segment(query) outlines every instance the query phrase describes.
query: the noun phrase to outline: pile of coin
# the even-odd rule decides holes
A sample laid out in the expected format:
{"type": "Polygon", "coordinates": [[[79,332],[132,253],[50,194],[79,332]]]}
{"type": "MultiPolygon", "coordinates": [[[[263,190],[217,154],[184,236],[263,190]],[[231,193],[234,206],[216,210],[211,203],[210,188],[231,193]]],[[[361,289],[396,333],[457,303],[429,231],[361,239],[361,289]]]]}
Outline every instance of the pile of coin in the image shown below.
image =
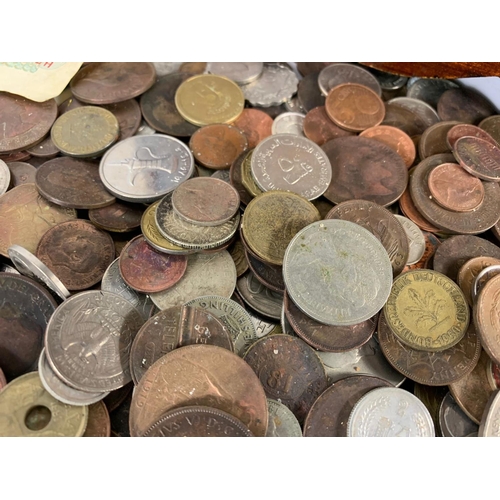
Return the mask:
{"type": "Polygon", "coordinates": [[[450,436],[500,436],[500,134],[498,110],[482,95],[454,81],[401,77],[352,63],[86,63],[59,97],[42,103],[0,92],[0,106],[4,131],[0,145],[0,436],[450,436]]]}

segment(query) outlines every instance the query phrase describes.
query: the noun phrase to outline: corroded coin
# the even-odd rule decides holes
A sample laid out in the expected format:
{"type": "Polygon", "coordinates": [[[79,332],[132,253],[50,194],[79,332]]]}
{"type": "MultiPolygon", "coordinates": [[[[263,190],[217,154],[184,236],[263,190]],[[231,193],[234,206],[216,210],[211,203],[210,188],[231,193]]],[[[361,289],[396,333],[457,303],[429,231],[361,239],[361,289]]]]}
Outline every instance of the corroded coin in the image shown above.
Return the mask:
{"type": "Polygon", "coordinates": [[[425,251],[426,244],[424,236],[422,232],[414,222],[407,218],[397,214],[393,215],[402,226],[407,236],[409,247],[409,253],[406,265],[413,265],[420,261],[425,251]]]}
{"type": "Polygon", "coordinates": [[[333,88],[346,83],[352,83],[362,85],[370,89],[379,96],[382,94],[380,85],[376,77],[367,70],[356,65],[343,63],[334,63],[321,69],[318,78],[318,86],[326,97],[333,88]]]}
{"type": "Polygon", "coordinates": [[[358,324],[374,316],[383,306],[389,295],[392,283],[392,268],[387,252],[377,238],[364,228],[351,222],[340,220],[325,220],[312,223],[297,233],[287,247],[283,264],[283,271],[286,288],[291,299],[305,314],[322,323],[337,326],[358,324]]]}
{"type": "Polygon", "coordinates": [[[87,221],[78,218],[78,220],[65,222],[59,224],[48,231],[42,236],[36,250],[36,255],[62,282],[69,291],[82,290],[91,287],[100,281],[105,271],[114,259],[115,255],[115,249],[113,241],[109,234],[97,228],[87,221]]]}
{"type": "Polygon", "coordinates": [[[120,201],[116,201],[110,205],[100,208],[90,209],[88,214],[91,222],[98,227],[105,230],[119,233],[131,231],[141,226],[141,220],[144,210],[141,206],[120,201]]]}
{"type": "Polygon", "coordinates": [[[10,162],[7,166],[10,171],[11,183],[11,187],[15,187],[22,184],[31,183],[35,183],[35,178],[37,169],[29,163],[19,162],[10,162]]]}
{"type": "Polygon", "coordinates": [[[439,116],[443,121],[448,120],[456,120],[460,122],[467,123],[476,124],[485,118],[496,113],[495,109],[491,102],[486,99],[482,94],[473,89],[467,88],[459,88],[445,91],[441,96],[437,104],[437,109],[439,116]]]}
{"type": "Polygon", "coordinates": [[[466,136],[458,139],[453,146],[453,153],[462,167],[472,175],[487,181],[500,182],[500,148],[490,142],[480,138],[466,136]]]}
{"type": "Polygon", "coordinates": [[[305,116],[303,113],[295,112],[290,112],[286,113],[283,113],[277,116],[274,121],[272,127],[272,131],[273,135],[282,134],[290,134],[298,136],[304,136],[303,127],[304,120],[305,116]]]}
{"type": "Polygon", "coordinates": [[[263,62],[209,62],[207,65],[207,71],[212,74],[224,76],[234,81],[240,85],[244,85],[256,80],[261,76],[263,69],[263,62]]]}
{"type": "Polygon", "coordinates": [[[478,257],[474,257],[466,261],[460,268],[457,277],[457,282],[462,290],[467,301],[472,308],[473,302],[472,289],[474,281],[479,273],[479,272],[488,267],[494,265],[500,265],[500,259],[486,256],[480,256],[478,257]]]}
{"type": "Polygon", "coordinates": [[[466,415],[455,401],[450,393],[447,393],[440,405],[439,414],[439,424],[443,437],[468,437],[470,434],[477,433],[479,429],[476,423],[475,423],[466,415]]]}
{"type": "Polygon", "coordinates": [[[46,199],[60,206],[79,209],[88,209],[99,208],[111,205],[116,201],[115,197],[106,190],[99,176],[98,163],[65,157],[50,159],[37,169],[35,182],[38,191],[46,199]]]}
{"type": "Polygon", "coordinates": [[[229,413],[245,424],[255,436],[265,436],[267,428],[267,400],[260,381],[248,364],[236,355],[220,347],[205,345],[193,345],[179,348],[160,358],[145,374],[134,391],[130,412],[130,432],[132,436],[142,435],[162,414],[174,408],[198,405],[213,407],[229,413]],[[176,384],[170,383],[174,377],[176,384]]]}
{"type": "Polygon", "coordinates": [[[478,433],[479,437],[500,437],[500,391],[497,391],[492,394],[484,411],[478,433]]]}
{"type": "Polygon", "coordinates": [[[461,123],[452,127],[448,132],[446,138],[447,144],[450,150],[453,149],[457,140],[465,136],[469,136],[479,138],[491,143],[494,146],[499,146],[496,140],[489,134],[479,127],[471,124],[465,124],[461,123]]]}
{"type": "Polygon", "coordinates": [[[269,416],[266,437],[302,437],[302,430],[299,422],[291,410],[282,403],[269,398],[267,399],[269,416]]]}
{"type": "Polygon", "coordinates": [[[241,114],[232,124],[239,129],[246,135],[248,142],[248,149],[253,149],[264,139],[268,137],[272,134],[272,129],[273,119],[267,114],[262,111],[255,109],[245,108],[241,114]]]}
{"type": "Polygon", "coordinates": [[[304,135],[309,139],[321,146],[330,140],[340,137],[353,135],[354,133],[340,128],[331,121],[327,114],[324,106],[319,106],[312,109],[306,114],[303,125],[304,135]]]}
{"type": "Polygon", "coordinates": [[[89,416],[85,432],[82,437],[109,437],[111,434],[111,426],[110,417],[106,405],[101,401],[96,403],[89,405],[89,416]]]}

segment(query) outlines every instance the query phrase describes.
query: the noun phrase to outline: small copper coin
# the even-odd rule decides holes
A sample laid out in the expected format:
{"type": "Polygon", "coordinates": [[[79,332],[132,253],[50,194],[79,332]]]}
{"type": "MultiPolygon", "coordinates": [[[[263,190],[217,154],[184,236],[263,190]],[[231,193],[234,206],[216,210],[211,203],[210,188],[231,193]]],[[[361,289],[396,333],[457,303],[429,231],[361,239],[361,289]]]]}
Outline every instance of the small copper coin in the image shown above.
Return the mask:
{"type": "Polygon", "coordinates": [[[404,215],[414,222],[421,229],[425,231],[434,232],[438,232],[441,230],[435,226],[425,219],[417,209],[415,206],[411,197],[409,189],[407,188],[399,200],[399,204],[400,208],[404,215]]]}
{"type": "Polygon", "coordinates": [[[373,139],[353,136],[334,139],[324,144],[323,149],[329,158],[332,168],[332,180],[324,195],[328,199],[334,203],[355,199],[361,199],[371,201],[383,206],[387,206],[398,200],[406,188],[408,181],[408,170],[401,156],[387,146],[373,139]]]}
{"type": "Polygon", "coordinates": [[[306,113],[319,106],[324,106],[325,102],[325,98],[320,89],[318,83],[318,78],[319,72],[314,72],[304,77],[299,83],[297,93],[299,103],[306,113]]]}
{"type": "Polygon", "coordinates": [[[291,410],[299,421],[303,422],[316,398],[327,388],[327,378],[324,366],[313,349],[301,339],[282,334],[262,338],[254,343],[245,354],[244,359],[256,373],[268,397],[279,401],[291,410]]]}
{"type": "Polygon", "coordinates": [[[338,381],[323,392],[317,399],[310,410],[304,425],[304,437],[347,437],[347,421],[354,406],[359,400],[363,396],[373,389],[380,387],[393,387],[393,385],[387,381],[377,377],[371,376],[357,375],[342,379],[338,381]]]}
{"type": "Polygon", "coordinates": [[[141,219],[145,209],[136,203],[129,203],[122,201],[115,201],[114,203],[105,207],[93,209],[89,210],[89,218],[92,223],[101,229],[118,233],[131,231],[141,226],[141,219]]]}
{"type": "Polygon", "coordinates": [[[175,285],[183,276],[187,267],[187,258],[183,255],[171,255],[157,251],[147,243],[143,236],[139,235],[131,240],[121,252],[119,260],[119,266],[120,272],[124,280],[130,287],[139,292],[146,293],[151,293],[160,292],[168,289],[175,285]]]}
{"type": "Polygon", "coordinates": [[[383,121],[385,113],[384,104],[376,92],[362,85],[350,83],[346,83],[337,86],[331,89],[326,99],[325,106],[326,112],[331,120],[340,127],[353,132],[363,131],[368,128],[378,125],[383,121]]]}
{"type": "Polygon", "coordinates": [[[455,120],[465,123],[476,124],[485,118],[496,113],[494,106],[480,93],[472,89],[459,88],[445,91],[441,96],[438,102],[437,109],[439,116],[443,121],[450,120],[455,120]]]}
{"type": "Polygon", "coordinates": [[[447,136],[450,130],[461,123],[455,121],[447,121],[443,122],[439,122],[426,129],[421,136],[418,146],[418,151],[420,159],[422,160],[432,155],[451,152],[451,148],[448,143],[447,136]]]}
{"type": "Polygon", "coordinates": [[[189,143],[190,148],[196,161],[208,168],[213,169],[221,169],[230,167],[240,154],[248,149],[248,142],[245,134],[239,129],[234,126],[225,124],[213,124],[204,126],[195,132],[192,136],[189,143]]]}
{"type": "Polygon", "coordinates": [[[471,124],[457,124],[450,129],[447,134],[446,140],[450,150],[454,148],[456,142],[459,138],[467,136],[479,138],[485,140],[495,146],[499,146],[496,140],[488,133],[479,127],[471,124]]]}
{"type": "Polygon", "coordinates": [[[474,176],[487,181],[500,182],[500,148],[488,141],[475,137],[464,136],[458,139],[455,143],[453,149],[453,153],[462,167],[468,172],[474,176]]]}
{"type": "Polygon", "coordinates": [[[246,108],[237,119],[232,124],[243,132],[247,138],[248,142],[248,149],[253,149],[264,139],[272,135],[272,129],[273,119],[267,114],[262,111],[255,109],[246,108]]]}
{"type": "Polygon", "coordinates": [[[28,163],[20,162],[12,162],[7,164],[11,174],[11,187],[15,187],[24,184],[31,183],[35,183],[35,178],[37,169],[28,163]]]}
{"type": "MultiPolygon", "coordinates": [[[[0,140],[0,153],[7,153],[19,151],[30,147],[43,139],[49,131],[57,117],[57,105],[55,100],[51,99],[44,102],[35,102],[20,96],[4,92],[0,92],[0,122],[2,125],[2,137],[0,140]]],[[[4,161],[17,161],[13,159],[4,161]]]]}
{"type": "Polygon", "coordinates": [[[102,63],[90,63],[79,70],[70,83],[72,93],[77,99],[85,103],[100,105],[121,102],[138,96],[146,91],[155,83],[156,75],[154,66],[148,62],[104,62],[102,63]]]}
{"type": "Polygon", "coordinates": [[[110,417],[106,406],[103,401],[99,401],[99,402],[89,405],[89,415],[86,430],[82,437],[110,437],[111,433],[111,426],[110,417]]]}
{"type": "Polygon", "coordinates": [[[466,299],[471,307],[473,306],[472,289],[475,279],[481,270],[492,265],[500,265],[500,260],[495,258],[484,256],[478,256],[480,257],[475,257],[465,262],[460,268],[457,278],[457,282],[464,293],[466,299]]]}
{"type": "Polygon", "coordinates": [[[457,212],[467,212],[475,209],[480,206],[484,198],[484,188],[481,180],[468,173],[459,165],[455,163],[443,163],[432,170],[428,177],[429,190],[437,203],[447,209],[457,212]]]}
{"type": "Polygon", "coordinates": [[[230,168],[230,184],[238,191],[242,205],[246,205],[254,198],[247,190],[243,184],[243,164],[249,153],[248,151],[244,151],[244,152],[240,154],[232,164],[230,168]]]}
{"type": "Polygon", "coordinates": [[[329,141],[338,137],[343,137],[355,134],[337,126],[328,116],[325,109],[325,106],[319,106],[312,109],[307,113],[303,124],[303,128],[305,136],[320,146],[329,141]]]}
{"type": "Polygon", "coordinates": [[[78,209],[89,209],[105,207],[113,204],[117,199],[107,191],[102,182],[99,173],[99,165],[95,162],[66,157],[59,157],[47,161],[36,170],[36,186],[40,194],[48,200],[60,206],[78,209]]]}
{"type": "Polygon", "coordinates": [[[33,156],[38,158],[42,158],[49,159],[54,157],[58,155],[60,151],[54,144],[50,135],[44,139],[40,142],[35,145],[27,149],[27,152],[33,156]]]}
{"type": "Polygon", "coordinates": [[[115,250],[113,241],[109,234],[98,229],[88,221],[79,219],[58,224],[44,234],[40,241],[36,250],[36,256],[58,277],[68,290],[73,291],[86,289],[96,284],[101,280],[104,273],[115,257],[115,250]]]}

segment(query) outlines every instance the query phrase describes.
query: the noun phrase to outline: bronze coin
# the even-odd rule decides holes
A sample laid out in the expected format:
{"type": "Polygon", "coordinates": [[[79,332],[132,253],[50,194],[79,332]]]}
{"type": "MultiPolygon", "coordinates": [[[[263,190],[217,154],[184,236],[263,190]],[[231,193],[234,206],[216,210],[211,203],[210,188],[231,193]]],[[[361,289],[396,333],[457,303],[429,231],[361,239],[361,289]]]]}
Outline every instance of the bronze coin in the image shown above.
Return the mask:
{"type": "Polygon", "coordinates": [[[416,148],[411,138],[404,132],[398,128],[385,125],[379,125],[365,130],[359,134],[360,137],[364,137],[374,139],[388,146],[400,155],[408,168],[412,166],[416,156],[416,148]]]}
{"type": "Polygon", "coordinates": [[[297,95],[299,103],[306,113],[319,106],[325,106],[325,99],[318,85],[318,78],[319,72],[315,72],[307,75],[299,82],[298,86],[297,95]]]}
{"type": "Polygon", "coordinates": [[[245,187],[242,182],[243,178],[242,173],[243,164],[246,158],[250,151],[245,151],[240,154],[232,164],[230,168],[230,182],[233,187],[238,191],[240,197],[240,201],[243,205],[247,205],[254,197],[249,193],[245,187]]]}
{"type": "Polygon", "coordinates": [[[305,136],[320,146],[329,141],[338,137],[344,137],[354,135],[354,133],[343,129],[334,124],[328,116],[324,106],[320,106],[310,110],[306,115],[303,126],[305,136]]]}
{"type": "Polygon", "coordinates": [[[463,168],[472,175],[487,181],[500,182],[500,148],[488,141],[475,137],[466,136],[458,139],[455,143],[453,149],[453,154],[463,168]]]}
{"type": "MultiPolygon", "coordinates": [[[[55,100],[51,99],[44,102],[35,102],[20,96],[4,92],[0,92],[0,123],[2,123],[2,137],[0,140],[0,153],[9,153],[23,150],[34,145],[46,136],[57,117],[57,105],[55,100]]],[[[21,160],[11,159],[10,161],[23,161],[21,160]]]]}
{"type": "Polygon", "coordinates": [[[49,230],[42,236],[36,250],[36,255],[62,282],[68,290],[73,291],[86,289],[96,284],[101,280],[104,273],[115,257],[115,250],[113,241],[109,234],[98,229],[88,221],[77,219],[77,220],[60,223],[49,230]]]}
{"type": "Polygon", "coordinates": [[[268,288],[276,292],[281,293],[285,293],[285,287],[283,275],[282,266],[274,265],[264,262],[253,255],[245,249],[246,259],[250,268],[256,279],[268,288]]]}
{"type": "Polygon", "coordinates": [[[104,62],[102,63],[90,63],[79,70],[70,83],[72,93],[77,99],[85,103],[100,105],[121,102],[138,96],[145,92],[155,83],[156,75],[154,66],[147,62],[104,62]]]}
{"type": "Polygon", "coordinates": [[[180,65],[179,70],[181,72],[185,72],[189,73],[193,75],[203,74],[206,70],[207,63],[205,62],[185,62],[180,65]]]}
{"type": "Polygon", "coordinates": [[[441,230],[435,226],[425,219],[420,213],[415,206],[411,197],[409,189],[407,188],[399,200],[399,206],[403,214],[411,220],[421,229],[425,231],[432,232],[438,232],[441,230]]]}
{"type": "Polygon", "coordinates": [[[82,437],[110,437],[111,433],[111,423],[109,414],[106,406],[103,401],[99,401],[99,402],[89,405],[89,415],[86,430],[82,437]]]}
{"type": "Polygon", "coordinates": [[[179,114],[175,103],[175,95],[178,88],[184,81],[193,76],[193,74],[188,72],[173,72],[162,77],[146,92],[141,96],[140,105],[144,118],[149,125],[154,129],[160,132],[178,137],[189,137],[200,128],[188,122],[179,114]]]}
{"type": "Polygon", "coordinates": [[[383,121],[385,113],[384,104],[376,92],[363,85],[352,83],[345,83],[332,88],[328,94],[325,103],[326,112],[329,117],[336,125],[349,131],[357,132],[378,125],[383,121]]]}
{"type": "Polygon", "coordinates": [[[266,395],[260,381],[248,364],[235,354],[217,346],[203,345],[192,345],[176,349],[162,357],[150,367],[137,386],[133,394],[130,412],[130,432],[132,436],[142,435],[162,414],[172,409],[187,406],[209,406],[229,413],[245,424],[255,436],[265,436],[268,423],[266,395]]]}
{"type": "Polygon", "coordinates": [[[12,162],[7,164],[11,174],[11,187],[15,187],[24,184],[31,183],[35,183],[36,169],[31,164],[22,162],[12,162]]]}
{"type": "Polygon", "coordinates": [[[253,436],[252,432],[240,421],[228,413],[221,410],[204,406],[192,406],[172,410],[161,416],[141,437],[249,437],[253,436]]]}
{"type": "Polygon", "coordinates": [[[138,130],[142,120],[141,110],[138,103],[134,98],[117,103],[105,105],[101,106],[111,112],[117,119],[119,126],[119,136],[117,142],[128,138],[134,135],[138,130]]]}
{"type": "Polygon", "coordinates": [[[437,109],[439,117],[444,121],[450,120],[454,120],[465,123],[477,124],[485,118],[496,113],[495,109],[491,102],[478,92],[472,89],[460,88],[445,91],[441,96],[438,102],[437,109]]]}
{"type": "Polygon", "coordinates": [[[394,277],[398,276],[405,266],[409,255],[409,245],[407,236],[403,228],[397,219],[387,210],[373,202],[362,200],[352,200],[343,202],[333,208],[325,217],[325,219],[340,219],[356,223],[369,231],[381,242],[388,254],[392,267],[394,277]]]}
{"type": "Polygon", "coordinates": [[[395,127],[400,129],[411,137],[417,136],[423,134],[428,127],[427,123],[418,115],[414,112],[410,110],[397,105],[396,103],[385,103],[385,115],[381,124],[395,127]]]}
{"type": "Polygon", "coordinates": [[[50,135],[48,135],[45,139],[33,146],[27,149],[27,153],[35,157],[49,159],[54,157],[58,155],[60,151],[54,144],[50,135]]]}
{"type": "Polygon", "coordinates": [[[483,130],[487,132],[497,143],[500,143],[500,115],[493,115],[486,118],[481,121],[478,126],[483,130]]]}
{"type": "Polygon", "coordinates": [[[237,119],[232,124],[243,132],[247,138],[248,142],[248,149],[253,149],[264,139],[272,135],[272,129],[273,119],[266,113],[257,109],[246,108],[237,119]]]}
{"type": "Polygon", "coordinates": [[[474,210],[480,206],[484,198],[484,188],[481,180],[468,173],[459,165],[455,163],[444,163],[434,168],[430,173],[428,177],[428,183],[429,189],[436,203],[447,209],[457,212],[466,212],[474,210]]]}
{"type": "Polygon", "coordinates": [[[373,389],[380,387],[393,387],[393,385],[387,381],[377,377],[371,376],[357,375],[342,379],[336,382],[322,393],[316,400],[310,410],[304,425],[304,437],[347,437],[347,422],[354,405],[358,402],[360,398],[373,389]]]}
{"type": "Polygon", "coordinates": [[[265,337],[255,342],[246,352],[244,359],[257,375],[268,397],[279,401],[290,409],[299,421],[303,422],[315,400],[328,387],[325,369],[320,359],[313,349],[301,339],[282,334],[277,334],[269,337],[265,337]]]}
{"type": "Polygon", "coordinates": [[[378,324],[378,338],[382,351],[389,362],[395,369],[410,379],[428,386],[445,386],[457,381],[469,374],[477,364],[481,351],[481,344],[472,321],[463,339],[454,346],[439,352],[431,352],[413,349],[399,341],[389,328],[383,312],[381,312],[378,324]]]}
{"type": "Polygon", "coordinates": [[[447,134],[446,138],[447,144],[450,150],[453,149],[457,140],[462,137],[469,136],[479,138],[491,143],[494,146],[499,146],[496,140],[488,133],[479,127],[471,124],[457,124],[450,129],[447,134]]]}
{"type": "Polygon", "coordinates": [[[286,292],[284,295],[284,306],[286,316],[292,327],[299,337],[313,347],[321,351],[328,352],[343,352],[352,350],[360,347],[370,340],[376,328],[376,317],[371,318],[357,325],[347,326],[332,326],[323,324],[318,322],[304,314],[293,302],[286,292]]]}
{"type": "Polygon", "coordinates": [[[355,199],[361,199],[371,201],[382,206],[387,206],[398,200],[406,188],[408,181],[408,170],[401,156],[387,146],[373,139],[353,136],[334,139],[326,143],[322,147],[329,159],[332,167],[332,180],[324,195],[328,199],[334,203],[355,199]]]}
{"type": "Polygon", "coordinates": [[[0,278],[0,365],[6,377],[10,381],[26,373],[37,369],[38,360],[43,347],[43,338],[48,321],[58,305],[46,289],[31,279],[20,275],[1,272],[0,278]]]}
{"type": "Polygon", "coordinates": [[[105,207],[112,204],[117,200],[107,191],[102,182],[99,173],[99,165],[95,162],[66,157],[59,157],[47,161],[36,170],[36,186],[40,194],[48,200],[60,206],[79,209],[88,209],[105,207]]]}
{"type": "Polygon", "coordinates": [[[421,161],[422,160],[432,155],[451,152],[451,148],[448,143],[447,136],[449,131],[460,123],[456,121],[446,121],[444,122],[439,122],[426,129],[421,136],[418,146],[418,150],[421,161]]]}
{"type": "Polygon", "coordinates": [[[136,203],[129,203],[121,201],[116,201],[112,204],[105,207],[92,209],[88,213],[90,221],[99,228],[109,231],[118,233],[131,231],[141,226],[142,216],[144,212],[144,207],[136,203]]]}
{"type": "Polygon", "coordinates": [[[183,276],[187,267],[187,259],[185,255],[172,255],[160,252],[156,250],[148,244],[143,236],[139,235],[131,240],[121,252],[119,260],[119,267],[121,276],[128,285],[135,290],[146,294],[164,291],[175,285],[183,276]]]}
{"type": "Polygon", "coordinates": [[[230,167],[239,155],[248,149],[248,143],[245,133],[234,126],[223,124],[213,124],[202,127],[193,134],[189,142],[189,146],[193,154],[195,160],[205,167],[212,169],[222,169],[230,167]]]}

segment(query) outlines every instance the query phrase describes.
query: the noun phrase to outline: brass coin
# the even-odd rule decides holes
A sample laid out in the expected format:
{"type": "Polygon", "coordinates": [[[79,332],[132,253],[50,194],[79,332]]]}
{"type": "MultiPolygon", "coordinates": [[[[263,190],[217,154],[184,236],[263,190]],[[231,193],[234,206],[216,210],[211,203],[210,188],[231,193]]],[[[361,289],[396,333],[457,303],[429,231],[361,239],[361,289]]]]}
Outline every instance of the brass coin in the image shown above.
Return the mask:
{"type": "Polygon", "coordinates": [[[240,239],[236,239],[232,244],[228,250],[235,264],[237,275],[238,278],[244,274],[248,270],[249,266],[245,253],[243,244],[240,239]]]}
{"type": "Polygon", "coordinates": [[[69,111],[58,118],[55,122],[51,130],[51,137],[54,144],[61,152],[69,156],[77,157],[81,158],[97,156],[101,154],[118,139],[120,131],[118,121],[114,115],[109,111],[99,107],[93,106],[84,106],[69,111]]]}
{"type": "Polygon", "coordinates": [[[245,157],[242,164],[241,169],[241,182],[252,198],[256,196],[263,193],[263,192],[255,182],[251,172],[251,162],[253,151],[252,149],[245,157]]]}
{"type": "Polygon", "coordinates": [[[441,351],[457,344],[464,336],[469,325],[470,317],[469,308],[463,293],[456,283],[446,276],[436,271],[419,269],[407,272],[399,276],[393,283],[392,289],[384,308],[384,314],[390,329],[399,340],[413,349],[432,352],[441,351]]]}
{"type": "MultiPolygon", "coordinates": [[[[249,153],[250,152],[246,151],[241,154],[238,157],[233,163],[230,168],[229,174],[230,178],[230,183],[238,192],[240,196],[240,201],[243,206],[245,206],[251,201],[253,197],[246,188],[243,183],[243,165],[246,158],[249,153]]],[[[250,170],[250,163],[248,163],[248,167],[250,170]]]]}
{"type": "Polygon", "coordinates": [[[244,107],[244,98],[243,93],[237,84],[225,77],[206,74],[208,75],[197,75],[185,81],[179,86],[175,95],[175,103],[178,110],[182,117],[189,122],[195,125],[200,126],[219,123],[230,123],[236,120],[242,112],[244,107]]]}

